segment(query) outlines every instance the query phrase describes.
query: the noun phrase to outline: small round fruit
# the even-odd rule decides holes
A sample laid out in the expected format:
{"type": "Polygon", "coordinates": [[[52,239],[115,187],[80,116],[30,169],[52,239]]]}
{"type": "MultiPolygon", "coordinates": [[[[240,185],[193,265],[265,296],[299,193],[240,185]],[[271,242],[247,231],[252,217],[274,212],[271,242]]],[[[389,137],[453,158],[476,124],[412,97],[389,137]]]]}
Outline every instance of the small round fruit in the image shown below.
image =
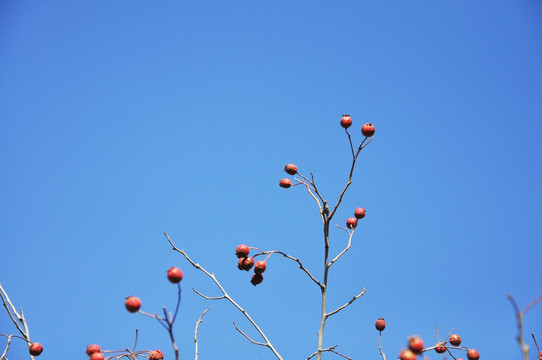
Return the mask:
{"type": "Polygon", "coordinates": [[[459,335],[455,334],[454,334],[450,336],[449,341],[451,345],[455,346],[459,346],[461,343],[461,339],[459,335]]]}
{"type": "Polygon", "coordinates": [[[296,174],[298,169],[296,165],[292,164],[287,164],[284,169],[284,171],[290,175],[294,175],[296,174]]]}
{"type": "Polygon", "coordinates": [[[138,297],[132,296],[130,296],[125,299],[125,306],[128,311],[132,313],[138,312],[141,306],[141,301],[138,297]]]}
{"type": "Polygon", "coordinates": [[[290,179],[286,178],[280,179],[279,186],[283,188],[287,188],[291,187],[292,183],[290,179]]]}
{"type": "Polygon", "coordinates": [[[34,356],[39,356],[43,351],[43,347],[40,343],[36,342],[32,343],[31,343],[29,347],[29,353],[34,356]]]}
{"type": "Polygon", "coordinates": [[[424,343],[422,339],[418,336],[410,336],[408,340],[408,346],[411,351],[416,354],[420,354],[423,351],[424,347],[424,343]]]}
{"type": "Polygon", "coordinates": [[[386,325],[384,318],[379,318],[375,323],[375,328],[380,332],[384,330],[386,325]]]}
{"type": "Polygon", "coordinates": [[[105,355],[104,354],[100,352],[96,352],[91,355],[90,360],[103,360],[105,359],[105,355]]]}
{"type": "Polygon", "coordinates": [[[170,268],[167,273],[168,280],[172,283],[179,283],[183,278],[183,274],[182,270],[174,266],[170,268]]]}
{"type": "Polygon", "coordinates": [[[446,347],[443,343],[440,343],[435,347],[435,351],[440,354],[446,352],[446,347]]]}
{"type": "Polygon", "coordinates": [[[358,223],[358,219],[354,217],[349,217],[346,222],[347,228],[354,229],[355,229],[358,223]]]}
{"type": "Polygon", "coordinates": [[[244,244],[243,244],[236,246],[236,256],[239,258],[243,258],[248,256],[250,251],[248,246],[244,244]]]}
{"type": "Polygon", "coordinates": [[[366,210],[364,208],[360,207],[355,209],[355,216],[357,219],[361,219],[365,217],[366,213],[366,210]]]}
{"type": "Polygon", "coordinates": [[[361,130],[364,137],[369,137],[373,136],[375,132],[375,128],[373,124],[371,123],[367,123],[363,125],[361,130]]]}
{"type": "Polygon", "coordinates": [[[240,258],[238,262],[238,268],[241,270],[249,271],[252,267],[254,265],[254,261],[253,258],[249,257],[244,257],[246,258],[240,258]]]}
{"type": "Polygon", "coordinates": [[[162,360],[164,359],[164,355],[163,354],[160,350],[156,349],[150,353],[149,360],[162,360]]]}
{"type": "Polygon", "coordinates": [[[263,275],[259,273],[255,273],[252,277],[250,281],[254,286],[258,285],[259,284],[263,281],[263,275]]]}
{"type": "Polygon", "coordinates": [[[346,114],[344,115],[343,115],[340,121],[341,126],[346,129],[349,128],[352,124],[352,120],[350,116],[351,115],[346,114]]]}
{"type": "Polygon", "coordinates": [[[477,350],[473,349],[469,349],[467,352],[467,356],[468,360],[477,360],[481,357],[480,356],[477,350]]]}
{"type": "Polygon", "coordinates": [[[538,360],[542,360],[542,351],[540,351],[538,355],[538,360]]]}
{"type": "Polygon", "coordinates": [[[402,360],[416,360],[417,358],[416,354],[415,354],[410,350],[407,349],[400,352],[399,359],[402,360]]]}
{"type": "Polygon", "coordinates": [[[97,352],[101,352],[101,347],[98,345],[94,344],[86,346],[88,347],[86,351],[87,355],[91,356],[92,354],[97,352]]]}
{"type": "Polygon", "coordinates": [[[257,261],[254,266],[254,271],[256,274],[260,274],[264,272],[266,269],[266,263],[267,262],[259,260],[261,261],[257,261]]]}

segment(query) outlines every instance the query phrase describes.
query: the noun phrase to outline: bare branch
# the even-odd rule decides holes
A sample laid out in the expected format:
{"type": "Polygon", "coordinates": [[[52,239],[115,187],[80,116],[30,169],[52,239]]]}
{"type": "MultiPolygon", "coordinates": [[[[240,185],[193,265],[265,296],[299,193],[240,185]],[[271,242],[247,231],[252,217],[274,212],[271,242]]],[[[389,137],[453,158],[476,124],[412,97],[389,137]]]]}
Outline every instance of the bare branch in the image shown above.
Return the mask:
{"type": "Polygon", "coordinates": [[[334,346],[324,349],[322,349],[319,351],[317,351],[310,355],[306,360],[309,360],[315,356],[319,353],[327,352],[331,352],[336,354],[342,357],[347,359],[352,360],[351,358],[340,353],[334,350],[338,345],[334,345],[334,346]]]}
{"type": "Polygon", "coordinates": [[[6,291],[5,291],[0,282],[0,297],[2,298],[3,304],[7,311],[12,321],[15,325],[21,334],[27,341],[29,340],[28,335],[19,325],[18,321],[24,324],[24,319],[19,315],[11,301],[6,291]]]}
{"type": "Polygon", "coordinates": [[[524,315],[532,308],[537,304],[542,301],[542,295],[540,295],[532,301],[522,310],[522,314],[524,315]]]}
{"type": "Polygon", "coordinates": [[[299,258],[296,258],[278,250],[264,251],[260,249],[251,247],[252,248],[257,250],[261,252],[261,254],[257,254],[253,257],[255,257],[266,254],[268,255],[267,259],[271,255],[275,253],[279,254],[289,259],[298,263],[300,269],[304,271],[310,278],[313,282],[314,282],[320,287],[324,286],[304,267],[299,258]]]}
{"type": "Polygon", "coordinates": [[[265,334],[252,318],[250,316],[246,310],[244,309],[233,300],[225,290],[218,280],[216,279],[215,275],[210,273],[200,265],[192,260],[186,253],[183,249],[177,248],[168,235],[165,231],[164,234],[172,247],[174,251],[178,252],[183,255],[188,262],[193,266],[204,273],[206,275],[213,281],[223,294],[224,298],[226,299],[244,315],[258,332],[262,337],[265,341],[266,347],[268,347],[279,360],[283,360],[282,356],[278,353],[265,334]]]}
{"type": "Polygon", "coordinates": [[[378,347],[381,355],[383,359],[384,360],[386,360],[386,355],[383,351],[381,345],[381,338],[382,332],[380,331],[379,330],[378,347]]]}
{"type": "Polygon", "coordinates": [[[241,330],[239,329],[235,322],[233,322],[234,325],[237,331],[239,332],[252,343],[258,345],[263,346],[267,346],[267,344],[265,343],[257,342],[252,339],[245,333],[241,330]]]}
{"type": "Polygon", "coordinates": [[[365,287],[363,287],[362,290],[362,292],[354,296],[350,301],[333,311],[326,314],[326,318],[331,316],[337,313],[350,305],[356,300],[362,296],[363,296],[366,291],[365,287]]]}
{"type": "Polygon", "coordinates": [[[219,300],[224,299],[227,297],[225,296],[211,297],[205,295],[199,292],[198,290],[194,289],[193,290],[194,292],[200,296],[208,300],[219,300]]]}
{"type": "Polygon", "coordinates": [[[355,230],[349,231],[344,227],[337,225],[336,226],[346,231],[349,235],[348,244],[345,249],[334,258],[328,265],[328,267],[330,267],[345,253],[350,249],[353,235],[355,230]]]}
{"type": "Polygon", "coordinates": [[[199,325],[201,324],[203,317],[212,307],[212,306],[202,312],[200,316],[198,321],[196,322],[194,335],[195,347],[195,360],[198,360],[199,353],[198,348],[198,335],[199,325]]]}

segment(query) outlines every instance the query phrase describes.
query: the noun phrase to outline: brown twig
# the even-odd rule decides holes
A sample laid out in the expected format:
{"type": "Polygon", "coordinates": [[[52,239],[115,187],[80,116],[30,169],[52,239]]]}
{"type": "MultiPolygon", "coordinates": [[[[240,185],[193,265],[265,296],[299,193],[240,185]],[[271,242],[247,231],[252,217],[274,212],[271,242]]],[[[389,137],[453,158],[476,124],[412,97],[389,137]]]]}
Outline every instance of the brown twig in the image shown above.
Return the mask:
{"type": "MultiPolygon", "coordinates": [[[[24,340],[28,343],[31,343],[30,339],[30,335],[27,323],[22,308],[17,312],[15,307],[11,301],[7,293],[4,289],[0,282],[0,297],[2,300],[4,306],[7,311],[10,318],[22,336],[22,338],[14,335],[12,337],[20,338],[24,340]]],[[[30,359],[34,360],[34,356],[30,355],[30,359]]],[[[5,350],[6,354],[9,347],[9,344],[5,350]]],[[[11,337],[7,339],[11,341],[11,337]]]]}
{"type": "Polygon", "coordinates": [[[529,303],[524,309],[520,311],[518,306],[515,300],[511,294],[508,294],[507,297],[513,306],[516,317],[517,326],[518,330],[517,340],[523,355],[523,360],[528,360],[529,356],[529,346],[524,342],[523,333],[523,322],[525,314],[532,308],[542,300],[542,294],[529,303]]]}
{"type": "Polygon", "coordinates": [[[238,328],[238,327],[234,321],[233,323],[237,331],[247,338],[250,342],[256,345],[265,346],[263,347],[267,346],[266,343],[259,342],[255,341],[248,336],[248,335],[238,328]]]}
{"type": "Polygon", "coordinates": [[[338,227],[344,230],[349,234],[349,238],[348,243],[345,249],[334,258],[328,265],[328,267],[330,267],[345,253],[350,249],[353,235],[354,234],[354,230],[350,231],[343,227],[338,225],[335,225],[338,227]]]}
{"type": "Polygon", "coordinates": [[[265,251],[258,248],[252,247],[250,247],[250,249],[254,249],[259,251],[261,253],[254,255],[254,258],[261,255],[268,255],[266,259],[267,260],[273,253],[279,254],[293,261],[298,263],[300,269],[306,273],[310,278],[313,282],[314,282],[320,287],[322,287],[322,284],[311,274],[309,270],[304,267],[299,258],[296,258],[278,250],[265,251]]]}
{"type": "Polygon", "coordinates": [[[226,299],[244,315],[258,332],[262,337],[265,341],[266,347],[268,347],[279,360],[283,360],[282,356],[278,352],[274,347],[265,334],[252,318],[250,316],[247,311],[235,302],[225,290],[218,280],[216,279],[215,275],[210,273],[204,268],[199,264],[194,262],[186,253],[183,249],[179,249],[172,241],[169,236],[165,231],[164,234],[172,247],[174,251],[175,251],[183,255],[188,262],[197,269],[201,271],[211,279],[221,291],[225,299],[226,299]]]}
{"type": "Polygon", "coordinates": [[[381,345],[381,339],[382,331],[379,331],[378,345],[379,351],[383,359],[384,360],[386,360],[386,355],[383,351],[381,345]]]}
{"type": "Polygon", "coordinates": [[[360,293],[356,295],[348,302],[341,306],[335,310],[326,314],[326,318],[327,318],[335,314],[344,309],[350,305],[356,300],[362,296],[363,296],[366,291],[365,287],[363,287],[361,293],[360,293]]]}
{"type": "Polygon", "coordinates": [[[203,317],[212,307],[212,306],[202,312],[197,322],[196,322],[194,335],[195,347],[195,360],[198,360],[199,353],[198,348],[198,335],[199,325],[201,324],[203,317]]]}

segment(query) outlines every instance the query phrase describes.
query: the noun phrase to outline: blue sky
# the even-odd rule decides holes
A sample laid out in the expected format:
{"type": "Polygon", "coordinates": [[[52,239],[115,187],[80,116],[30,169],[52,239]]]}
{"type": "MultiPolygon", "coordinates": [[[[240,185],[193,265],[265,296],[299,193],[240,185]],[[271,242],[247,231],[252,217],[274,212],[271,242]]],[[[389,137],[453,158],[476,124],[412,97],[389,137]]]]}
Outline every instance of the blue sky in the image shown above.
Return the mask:
{"type": "MultiPolygon", "coordinates": [[[[384,351],[393,359],[411,334],[420,334],[428,344],[434,343],[436,322],[444,335],[454,327],[467,346],[477,348],[483,358],[519,358],[513,311],[505,296],[511,291],[521,307],[541,293],[541,279],[542,145],[542,4],[538,1],[378,1],[322,1],[80,2],[62,1],[20,2],[7,0],[0,3],[0,196],[1,282],[17,306],[25,310],[33,340],[44,343],[43,359],[84,357],[85,346],[95,342],[110,350],[132,346],[135,328],[140,328],[140,348],[162,348],[169,359],[173,358],[166,333],[155,321],[124,311],[123,299],[131,294],[141,297],[144,311],[153,312],[175,306],[176,288],[166,281],[166,270],[174,264],[184,270],[182,310],[175,327],[182,358],[193,358],[193,326],[202,311],[213,304],[200,329],[200,358],[273,359],[271,352],[249,343],[233,329],[232,320],[256,338],[248,323],[227,302],[207,302],[191,292],[193,288],[218,296],[211,281],[171,250],[162,232],[167,231],[176,243],[216,276],[236,300],[250,312],[285,359],[304,359],[315,350],[319,315],[319,290],[293,263],[272,256],[262,285],[252,287],[248,274],[237,271],[234,250],[238,244],[282,250],[298,257],[320,277],[323,251],[319,216],[313,200],[299,187],[284,190],[278,187],[285,163],[295,163],[303,174],[314,173],[318,186],[330,202],[335,202],[348,174],[350,148],[338,120],[344,112],[353,115],[353,139],[360,141],[359,127],[367,121],[376,124],[375,139],[362,153],[351,188],[334,220],[341,226],[358,205],[367,208],[367,215],[355,232],[352,249],[331,269],[328,307],[339,307],[365,286],[366,295],[327,323],[325,344],[355,359],[379,358],[374,320],[383,316],[389,323],[383,338],[384,351]]],[[[541,305],[526,316],[525,332],[534,331],[542,342],[541,305]]],[[[347,240],[343,231],[332,229],[332,253],[340,252],[347,240]]],[[[0,315],[1,333],[15,332],[6,314],[0,315]]],[[[14,345],[11,359],[22,358],[26,351],[20,342],[14,345]]]]}

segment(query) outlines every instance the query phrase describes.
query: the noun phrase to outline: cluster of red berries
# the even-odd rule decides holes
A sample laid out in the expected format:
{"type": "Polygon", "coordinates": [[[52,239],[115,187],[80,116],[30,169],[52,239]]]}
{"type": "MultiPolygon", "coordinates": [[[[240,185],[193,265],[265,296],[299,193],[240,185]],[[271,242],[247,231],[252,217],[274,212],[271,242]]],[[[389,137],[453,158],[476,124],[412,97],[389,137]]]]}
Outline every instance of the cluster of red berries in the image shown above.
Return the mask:
{"type": "Polygon", "coordinates": [[[266,261],[256,261],[255,263],[253,258],[248,256],[250,251],[248,246],[244,244],[236,246],[235,254],[239,258],[238,262],[238,266],[239,270],[243,270],[248,271],[254,266],[254,274],[251,279],[251,283],[255,286],[263,282],[263,277],[262,273],[266,270],[266,261]]]}
{"type": "MultiPolygon", "coordinates": [[[[103,360],[105,359],[105,355],[101,352],[101,348],[99,345],[93,344],[92,345],[88,345],[87,348],[86,352],[89,357],[90,360],[103,360]]],[[[160,350],[156,349],[156,350],[150,352],[148,359],[151,360],[161,360],[165,359],[163,354],[160,350]]]]}
{"type": "MultiPolygon", "coordinates": [[[[437,353],[441,354],[447,351],[446,343],[449,342],[451,346],[458,347],[461,343],[461,339],[458,334],[454,334],[450,336],[447,342],[441,342],[432,347],[428,349],[425,349],[423,340],[418,336],[410,336],[408,339],[408,349],[401,350],[399,357],[400,360],[416,360],[418,355],[425,351],[435,348],[434,349],[437,353]]],[[[477,350],[473,349],[467,349],[467,360],[479,360],[480,356],[477,350]]],[[[462,360],[464,359],[458,358],[456,360],[462,360]]],[[[379,320],[384,320],[382,319],[377,320],[377,325],[379,320]]]]}
{"type": "Polygon", "coordinates": [[[40,343],[36,342],[29,344],[29,353],[33,356],[39,356],[43,351],[43,347],[40,343]]]}
{"type": "Polygon", "coordinates": [[[364,208],[360,207],[356,208],[354,214],[356,216],[348,218],[346,222],[346,226],[351,229],[355,229],[357,226],[359,218],[360,219],[364,218],[366,214],[366,210],[364,208]]]}
{"type": "MultiPolygon", "coordinates": [[[[141,306],[141,301],[138,297],[134,296],[130,296],[125,299],[125,306],[128,311],[132,313],[138,312],[141,306]]],[[[180,282],[183,278],[183,274],[182,270],[174,266],[168,269],[167,274],[168,280],[172,283],[176,284],[180,282]]]]}
{"type": "Polygon", "coordinates": [[[101,348],[99,345],[93,344],[92,345],[88,345],[87,348],[86,352],[90,359],[91,360],[103,360],[105,359],[105,355],[101,352],[101,348]]]}
{"type": "MultiPolygon", "coordinates": [[[[371,137],[373,136],[375,132],[375,128],[373,124],[371,123],[367,123],[362,126],[361,131],[363,136],[367,137],[371,137]]],[[[348,129],[352,124],[352,120],[350,116],[351,115],[346,114],[344,115],[343,115],[340,121],[341,126],[346,129],[348,129]]]]}
{"type": "MultiPolygon", "coordinates": [[[[297,166],[293,164],[286,164],[284,170],[288,175],[293,175],[297,174],[297,170],[298,170],[297,166]]],[[[284,188],[288,188],[292,186],[292,182],[289,178],[284,178],[280,180],[279,185],[280,187],[284,188]]]]}

